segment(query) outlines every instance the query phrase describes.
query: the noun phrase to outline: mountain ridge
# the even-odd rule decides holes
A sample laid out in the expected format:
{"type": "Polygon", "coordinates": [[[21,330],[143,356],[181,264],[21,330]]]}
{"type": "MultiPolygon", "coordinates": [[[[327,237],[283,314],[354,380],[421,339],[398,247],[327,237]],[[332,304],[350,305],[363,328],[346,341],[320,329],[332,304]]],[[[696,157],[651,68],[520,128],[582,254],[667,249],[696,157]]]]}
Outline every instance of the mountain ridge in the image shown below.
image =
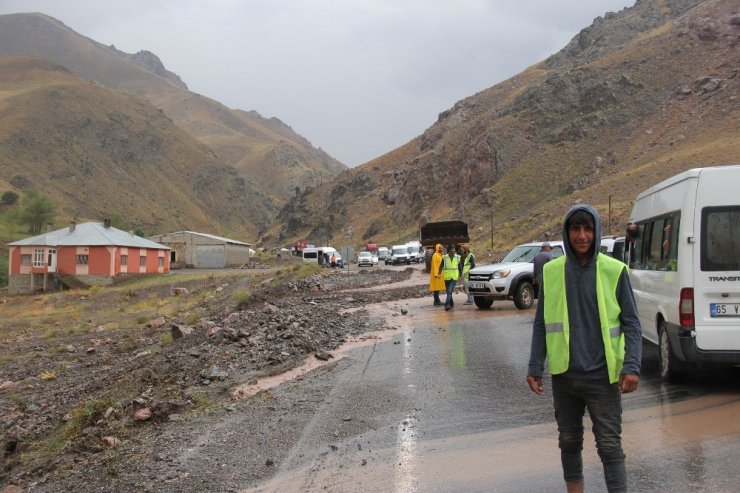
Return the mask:
{"type": "Polygon", "coordinates": [[[418,227],[428,221],[462,219],[469,223],[475,249],[499,254],[518,242],[559,237],[562,214],[574,203],[591,201],[616,225],[624,224],[638,189],[634,182],[636,175],[646,186],[690,167],[732,163],[740,154],[738,139],[738,83],[740,18],[734,3],[722,0],[641,1],[632,7],[600,17],[574,37],[563,50],[511,78],[459,101],[440,114],[436,122],[415,139],[375,160],[338,175],[333,182],[292,200],[285,207],[263,242],[290,242],[305,238],[319,243],[351,241],[345,233],[349,230],[363,238],[385,243],[418,238],[418,227]],[[322,204],[337,212],[337,221],[302,216],[322,204]],[[374,183],[367,192],[355,185],[359,180],[374,183]],[[304,223],[298,231],[285,225],[304,223]]]}
{"type": "Polygon", "coordinates": [[[162,110],[179,126],[211,148],[215,157],[225,165],[230,166],[261,195],[252,204],[250,215],[244,215],[243,220],[252,224],[247,228],[252,236],[271,222],[273,215],[294,192],[295,187],[323,183],[347,168],[324,151],[316,148],[278,119],[266,119],[254,111],[232,110],[219,102],[187,90],[186,84],[175,74],[167,70],[155,54],[145,51],[129,54],[80,35],[59,21],[43,14],[30,14],[11,14],[0,16],[0,56],[29,56],[53,61],[81,77],[107,87],[143,98],[162,110]]]}

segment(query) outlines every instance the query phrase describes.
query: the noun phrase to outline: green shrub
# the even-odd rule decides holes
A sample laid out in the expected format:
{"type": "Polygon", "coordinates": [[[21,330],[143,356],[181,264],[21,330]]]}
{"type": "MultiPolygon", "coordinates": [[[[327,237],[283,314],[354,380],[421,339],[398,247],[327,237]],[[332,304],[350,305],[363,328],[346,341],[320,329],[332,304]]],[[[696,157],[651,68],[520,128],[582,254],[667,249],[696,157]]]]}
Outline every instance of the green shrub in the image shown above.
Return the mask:
{"type": "Polygon", "coordinates": [[[86,428],[93,425],[101,418],[103,414],[112,404],[112,399],[99,399],[84,402],[72,411],[72,419],[67,422],[63,433],[65,438],[70,439],[77,438],[82,432],[86,428]]]}
{"type": "Polygon", "coordinates": [[[243,306],[247,301],[249,297],[250,293],[248,289],[244,288],[236,288],[230,296],[230,300],[234,306],[239,307],[243,306]]]}

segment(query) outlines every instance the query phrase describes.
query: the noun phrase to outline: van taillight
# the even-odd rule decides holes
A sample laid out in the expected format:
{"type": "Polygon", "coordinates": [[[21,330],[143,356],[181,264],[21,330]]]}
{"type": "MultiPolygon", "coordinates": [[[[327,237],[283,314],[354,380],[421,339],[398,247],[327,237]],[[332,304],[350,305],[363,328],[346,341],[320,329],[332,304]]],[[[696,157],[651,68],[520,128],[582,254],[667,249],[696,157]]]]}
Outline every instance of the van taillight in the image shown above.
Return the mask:
{"type": "Polygon", "coordinates": [[[684,327],[694,327],[694,295],[693,288],[682,288],[680,292],[679,311],[679,317],[680,325],[684,327]]]}

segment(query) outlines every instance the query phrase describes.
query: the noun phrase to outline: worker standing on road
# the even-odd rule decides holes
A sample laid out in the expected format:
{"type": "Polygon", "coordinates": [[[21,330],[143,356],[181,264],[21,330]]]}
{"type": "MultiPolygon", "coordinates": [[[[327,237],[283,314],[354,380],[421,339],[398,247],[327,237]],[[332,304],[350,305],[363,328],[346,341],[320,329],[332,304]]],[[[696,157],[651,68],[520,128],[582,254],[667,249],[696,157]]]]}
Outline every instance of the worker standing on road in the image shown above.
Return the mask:
{"type": "Polygon", "coordinates": [[[641,364],[641,330],[626,264],[600,253],[601,223],[598,213],[589,205],[574,206],[566,215],[563,228],[565,255],[549,262],[544,266],[538,305],[534,322],[527,382],[530,389],[540,395],[544,393],[543,378],[544,364],[547,360],[552,379],[552,390],[564,478],[568,493],[584,491],[582,452],[584,434],[583,419],[586,408],[592,421],[598,454],[602,463],[608,492],[627,492],[627,473],[621,440],[622,422],[621,394],[632,392],[638,387],[641,364]]]}
{"type": "Polygon", "coordinates": [[[460,256],[456,254],[456,249],[454,244],[449,244],[447,254],[443,256],[442,270],[446,289],[445,312],[455,307],[454,306],[453,294],[459,275],[460,256]]]}
{"type": "Polygon", "coordinates": [[[475,267],[475,258],[469,246],[463,246],[461,249],[461,256],[460,275],[462,276],[464,292],[468,296],[464,304],[468,305],[473,304],[474,298],[469,289],[469,276],[468,274],[470,270],[475,267]]]}
{"type": "Polygon", "coordinates": [[[437,244],[431,260],[429,291],[433,293],[435,306],[441,306],[442,304],[439,293],[445,289],[445,284],[441,269],[443,259],[442,244],[437,244]]]}
{"type": "Polygon", "coordinates": [[[541,247],[541,251],[533,258],[533,283],[537,292],[539,292],[540,283],[542,274],[542,269],[546,263],[553,259],[552,248],[551,244],[548,242],[544,242],[541,247]]]}

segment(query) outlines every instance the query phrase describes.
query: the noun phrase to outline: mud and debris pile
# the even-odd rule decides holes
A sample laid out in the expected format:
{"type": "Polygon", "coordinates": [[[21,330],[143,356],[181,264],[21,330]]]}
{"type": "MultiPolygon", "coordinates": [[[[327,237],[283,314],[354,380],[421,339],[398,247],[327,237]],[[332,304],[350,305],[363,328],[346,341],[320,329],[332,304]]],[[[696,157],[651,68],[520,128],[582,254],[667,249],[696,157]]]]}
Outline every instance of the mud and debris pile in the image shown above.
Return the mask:
{"type": "MultiPolygon", "coordinates": [[[[234,295],[248,281],[213,282],[209,289],[216,295],[204,297],[201,304],[185,312],[154,317],[141,327],[114,327],[100,323],[92,333],[63,330],[64,320],[56,328],[53,342],[10,330],[2,342],[4,361],[0,368],[0,422],[3,450],[0,491],[9,486],[59,491],[52,485],[72,469],[79,479],[98,471],[111,456],[134,452],[142,438],[163,427],[185,426],[188,421],[211,411],[232,409],[233,399],[230,391],[238,385],[288,371],[310,358],[330,359],[333,351],[351,336],[384,328],[382,320],[370,318],[361,308],[366,304],[426,295],[425,286],[377,289],[410,278],[415,270],[395,271],[379,269],[350,274],[328,271],[296,281],[268,279],[249,287],[249,296],[234,295]]],[[[171,285],[159,296],[195,297],[198,287],[171,285]]],[[[90,322],[109,303],[103,299],[95,307],[95,293],[84,296],[90,322]]]]}

